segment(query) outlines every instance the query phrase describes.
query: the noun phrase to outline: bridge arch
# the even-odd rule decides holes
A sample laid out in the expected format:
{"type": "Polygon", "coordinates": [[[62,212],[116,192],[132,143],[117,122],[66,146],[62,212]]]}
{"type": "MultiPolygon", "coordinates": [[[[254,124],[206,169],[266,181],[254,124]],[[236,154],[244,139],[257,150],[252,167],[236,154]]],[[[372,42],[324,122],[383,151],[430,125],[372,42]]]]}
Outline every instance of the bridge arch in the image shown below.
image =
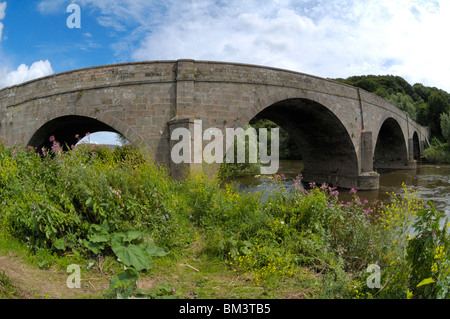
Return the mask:
{"type": "Polygon", "coordinates": [[[404,133],[398,121],[392,117],[388,117],[381,126],[376,139],[374,154],[374,163],[373,165],[375,169],[400,169],[406,167],[408,164],[408,151],[404,133]]]}
{"type": "Polygon", "coordinates": [[[119,120],[107,114],[103,114],[99,116],[93,116],[88,112],[78,112],[78,115],[70,114],[52,114],[38,123],[35,127],[33,133],[29,136],[27,145],[38,149],[39,150],[43,147],[50,148],[52,144],[50,137],[52,136],[63,146],[69,147],[75,144],[88,133],[94,133],[104,131],[122,134],[126,139],[135,144],[142,140],[134,131],[119,120]]]}
{"type": "Polygon", "coordinates": [[[317,183],[327,183],[334,186],[349,187],[351,183],[356,181],[359,174],[358,161],[354,143],[347,129],[338,116],[327,107],[322,104],[312,100],[303,98],[288,98],[274,103],[264,108],[254,116],[271,120],[284,129],[295,142],[301,152],[304,168],[302,175],[305,182],[313,181],[317,183]]]}

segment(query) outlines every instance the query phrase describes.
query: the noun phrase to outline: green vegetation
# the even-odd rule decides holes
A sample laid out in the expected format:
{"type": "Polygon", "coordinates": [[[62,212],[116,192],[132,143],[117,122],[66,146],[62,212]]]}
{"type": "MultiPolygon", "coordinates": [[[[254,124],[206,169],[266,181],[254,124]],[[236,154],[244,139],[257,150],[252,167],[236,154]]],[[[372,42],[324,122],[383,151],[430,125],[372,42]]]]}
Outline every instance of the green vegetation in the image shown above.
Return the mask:
{"type": "MultiPolygon", "coordinates": [[[[83,145],[65,153],[54,140],[53,148],[41,155],[23,147],[0,144],[0,251],[8,251],[20,244],[30,260],[41,268],[64,267],[72,263],[102,265],[102,271],[108,273],[110,286],[103,294],[103,298],[283,298],[292,297],[323,298],[446,298],[449,277],[448,268],[450,249],[447,227],[442,215],[430,205],[425,205],[415,193],[405,188],[403,194],[393,195],[390,205],[362,202],[354,189],[352,202],[339,202],[337,190],[324,185],[306,190],[301,186],[301,175],[296,179],[292,190],[285,189],[282,176],[274,176],[273,191],[268,200],[262,200],[263,194],[240,192],[237,187],[203,175],[194,175],[182,182],[172,180],[164,169],[157,167],[131,147],[111,149],[99,146],[83,145]],[[371,273],[366,270],[374,263],[380,267],[380,287],[369,288],[367,281],[371,273]],[[138,289],[137,282],[144,279],[153,280],[154,284],[148,289],[138,289]]],[[[9,287],[7,279],[1,277],[2,286],[9,287]]]]}
{"type": "MultiPolygon", "coordinates": [[[[259,141],[259,129],[262,128],[267,129],[267,149],[270,155],[271,145],[271,129],[275,128],[279,128],[279,160],[301,160],[301,155],[298,147],[285,130],[272,121],[256,117],[244,128],[245,130],[252,128],[256,130],[257,137],[257,141],[259,141]]],[[[247,137],[245,141],[246,159],[246,163],[238,163],[237,158],[237,139],[235,139],[234,149],[235,147],[234,155],[235,155],[233,163],[222,163],[219,172],[219,178],[224,179],[235,177],[258,175],[261,171],[261,164],[258,157],[258,163],[250,163],[249,158],[249,140],[247,137]]]]}
{"type": "Polygon", "coordinates": [[[5,275],[6,274],[0,272],[0,299],[16,299],[20,298],[20,294],[11,282],[11,279],[5,275]]]}
{"type": "Polygon", "coordinates": [[[431,162],[440,163],[450,163],[450,94],[443,90],[433,87],[428,87],[418,83],[411,85],[401,77],[389,75],[380,76],[370,75],[365,76],[353,76],[346,79],[336,79],[337,81],[358,87],[382,97],[389,101],[408,114],[413,119],[419,123],[430,128],[431,132],[431,139],[434,140],[431,146],[425,153],[425,159],[431,162]]]}

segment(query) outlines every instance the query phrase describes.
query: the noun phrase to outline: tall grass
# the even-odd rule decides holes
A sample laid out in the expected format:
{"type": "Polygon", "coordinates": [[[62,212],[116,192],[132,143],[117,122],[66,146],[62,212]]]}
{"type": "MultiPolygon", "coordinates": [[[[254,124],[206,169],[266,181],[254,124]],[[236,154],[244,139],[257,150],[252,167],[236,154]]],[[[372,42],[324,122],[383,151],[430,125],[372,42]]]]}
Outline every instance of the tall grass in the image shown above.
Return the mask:
{"type": "Polygon", "coordinates": [[[405,188],[403,194],[393,194],[389,205],[361,201],[356,190],[352,190],[353,200],[346,203],[339,201],[339,191],[326,185],[314,186],[307,190],[301,185],[301,175],[296,179],[292,190],[286,190],[281,182],[284,176],[275,176],[273,190],[268,200],[262,200],[261,195],[239,191],[236,185],[223,184],[219,179],[200,174],[190,176],[182,182],[172,180],[167,171],[158,167],[132,147],[111,149],[103,146],[81,145],[68,152],[64,152],[54,140],[53,148],[40,154],[21,146],[0,145],[0,227],[3,234],[17,238],[27,243],[31,252],[46,248],[60,255],[70,252],[90,256],[94,253],[86,243],[95,231],[107,224],[111,232],[138,230],[146,234],[146,239],[171,252],[180,252],[201,239],[204,254],[213,260],[225,263],[231,271],[248,276],[254,285],[269,289],[278,287],[281,283],[301,281],[305,268],[320,284],[320,291],[314,296],[340,298],[366,298],[447,297],[445,286],[448,280],[447,257],[450,253],[447,233],[434,225],[418,227],[421,220],[427,225],[430,212],[435,220],[443,217],[431,207],[423,203],[415,192],[405,188]],[[381,287],[368,288],[368,265],[376,264],[380,267],[381,287]],[[437,288],[424,291],[417,288],[417,284],[430,277],[437,288]],[[430,257],[425,262],[417,254],[418,250],[430,257]]]}

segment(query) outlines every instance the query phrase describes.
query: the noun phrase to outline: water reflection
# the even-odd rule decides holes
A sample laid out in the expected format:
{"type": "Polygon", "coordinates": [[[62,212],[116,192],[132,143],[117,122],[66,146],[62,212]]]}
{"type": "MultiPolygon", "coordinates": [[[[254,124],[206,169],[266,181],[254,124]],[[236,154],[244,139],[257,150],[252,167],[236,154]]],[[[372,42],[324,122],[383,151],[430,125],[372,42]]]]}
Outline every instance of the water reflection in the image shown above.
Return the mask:
{"type": "MultiPolygon", "coordinates": [[[[389,193],[393,192],[398,194],[403,192],[402,187],[403,182],[408,187],[413,187],[421,196],[425,201],[431,200],[438,209],[450,216],[450,165],[419,164],[417,170],[380,171],[380,189],[373,191],[358,191],[360,198],[372,201],[377,199],[384,201],[389,200],[389,193]]],[[[271,179],[263,176],[250,176],[231,179],[228,181],[233,181],[239,183],[242,189],[249,191],[260,191],[269,194],[271,187],[271,179]]],[[[283,173],[286,177],[285,185],[289,188],[293,185],[293,180],[301,171],[303,166],[301,161],[293,161],[281,160],[280,165],[279,174],[283,173]]],[[[339,197],[344,201],[350,200],[351,196],[348,190],[341,190],[339,197]]]]}

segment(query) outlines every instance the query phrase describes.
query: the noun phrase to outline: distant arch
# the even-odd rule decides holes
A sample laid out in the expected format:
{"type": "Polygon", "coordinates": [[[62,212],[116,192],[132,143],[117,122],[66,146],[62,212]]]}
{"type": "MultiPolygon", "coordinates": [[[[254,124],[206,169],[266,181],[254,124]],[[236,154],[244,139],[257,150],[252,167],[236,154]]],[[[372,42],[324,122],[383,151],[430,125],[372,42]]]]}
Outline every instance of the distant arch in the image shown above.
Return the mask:
{"type": "Polygon", "coordinates": [[[374,161],[373,165],[375,169],[379,169],[400,168],[407,165],[408,161],[408,153],[404,135],[400,125],[394,118],[390,117],[384,121],[379,131],[374,152],[374,161]]]}

